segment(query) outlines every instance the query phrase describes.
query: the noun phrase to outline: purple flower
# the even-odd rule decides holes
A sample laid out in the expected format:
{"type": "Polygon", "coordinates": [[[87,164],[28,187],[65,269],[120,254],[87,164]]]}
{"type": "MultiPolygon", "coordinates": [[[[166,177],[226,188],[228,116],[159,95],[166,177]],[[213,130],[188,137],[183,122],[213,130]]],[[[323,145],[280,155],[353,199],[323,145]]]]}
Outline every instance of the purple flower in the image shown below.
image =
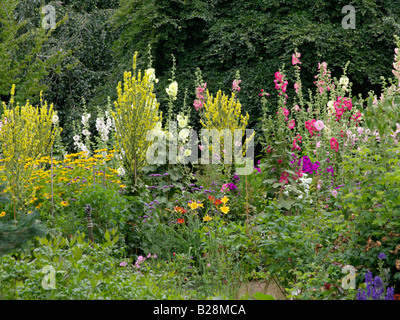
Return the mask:
{"type": "Polygon", "coordinates": [[[382,259],[380,260],[386,259],[386,255],[384,253],[380,253],[378,256],[378,259],[382,259]]]}
{"type": "Polygon", "coordinates": [[[387,289],[387,293],[385,299],[386,300],[394,300],[394,289],[395,288],[391,287],[387,289]]]}

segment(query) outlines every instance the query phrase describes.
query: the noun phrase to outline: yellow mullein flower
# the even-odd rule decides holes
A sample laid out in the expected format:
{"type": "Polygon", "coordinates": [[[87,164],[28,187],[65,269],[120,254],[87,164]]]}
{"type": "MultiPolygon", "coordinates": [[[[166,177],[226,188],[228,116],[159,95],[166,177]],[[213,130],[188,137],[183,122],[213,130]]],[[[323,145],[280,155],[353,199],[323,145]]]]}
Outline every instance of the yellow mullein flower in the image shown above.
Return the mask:
{"type": "Polygon", "coordinates": [[[203,220],[206,222],[210,221],[213,219],[207,214],[204,218],[203,216],[203,220]]]}
{"type": "Polygon", "coordinates": [[[221,200],[225,205],[228,201],[230,199],[225,196],[221,199],[221,200]]]}
{"type": "Polygon", "coordinates": [[[227,214],[229,211],[229,207],[228,207],[224,205],[223,207],[220,207],[221,211],[225,214],[227,214]]]}

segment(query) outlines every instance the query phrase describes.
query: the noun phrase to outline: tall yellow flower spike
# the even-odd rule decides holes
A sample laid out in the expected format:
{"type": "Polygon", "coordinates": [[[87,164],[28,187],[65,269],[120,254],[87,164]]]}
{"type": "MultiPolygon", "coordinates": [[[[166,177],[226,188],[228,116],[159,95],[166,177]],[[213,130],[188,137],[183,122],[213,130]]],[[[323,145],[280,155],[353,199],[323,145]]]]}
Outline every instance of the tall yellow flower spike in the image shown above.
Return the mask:
{"type": "Polygon", "coordinates": [[[136,73],[137,52],[136,51],[133,60],[133,76],[131,72],[124,72],[124,84],[119,83],[117,89],[118,97],[115,103],[115,110],[112,114],[115,121],[117,146],[119,150],[124,150],[125,154],[125,159],[128,165],[127,168],[131,174],[135,176],[135,182],[137,182],[137,177],[142,168],[147,164],[146,152],[153,142],[146,140],[148,131],[154,129],[158,121],[161,121],[162,113],[159,113],[159,104],[153,91],[153,85],[145,71],[143,77],[140,70],[136,73]]]}

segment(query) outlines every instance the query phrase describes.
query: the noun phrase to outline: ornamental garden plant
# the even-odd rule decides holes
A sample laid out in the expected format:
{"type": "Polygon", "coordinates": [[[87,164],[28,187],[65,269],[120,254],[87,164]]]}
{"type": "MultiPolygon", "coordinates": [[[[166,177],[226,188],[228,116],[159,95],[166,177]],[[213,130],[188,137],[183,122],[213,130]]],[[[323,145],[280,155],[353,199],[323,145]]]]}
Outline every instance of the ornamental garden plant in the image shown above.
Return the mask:
{"type": "Polygon", "coordinates": [[[400,40],[396,38],[393,79],[383,81],[382,95],[378,98],[372,91],[367,97],[353,96],[346,64],[339,79],[332,77],[327,62],[318,63],[313,89],[304,87],[301,74],[302,54],[296,50],[291,57],[292,78],[283,66],[270,77],[275,89],[269,93],[260,88],[259,99],[261,131],[247,136],[249,116],[241,102],[243,83],[238,72],[233,79],[230,92],[212,92],[198,69],[194,88],[195,100],[178,105],[177,96],[182,85],[176,81],[174,64],[169,84],[164,89],[167,99],[157,98],[155,89],[159,83],[151,62],[144,68],[138,64],[138,53],[134,54],[132,70],[126,72],[116,88],[118,99],[113,103],[109,99],[94,112],[86,109],[72,125],[71,141],[62,141],[59,114],[40,96],[40,106],[15,104],[14,97],[19,86],[12,86],[9,102],[4,101],[0,125],[1,160],[0,178],[4,184],[0,206],[0,266],[4,271],[0,277],[0,299],[254,299],[269,298],[328,300],[398,300],[400,296],[400,203],[397,190],[400,177],[398,135],[400,128],[400,40]],[[227,142],[221,134],[215,138],[221,143],[218,151],[189,134],[197,127],[233,133],[240,128],[243,136],[227,142]],[[249,145],[255,141],[262,146],[259,156],[252,160],[251,173],[243,174],[243,163],[227,163],[228,150],[237,149],[242,156],[251,157],[249,145]],[[274,297],[243,292],[242,288],[252,282],[276,284],[279,291],[274,297]],[[187,146],[193,145],[210,158],[209,164],[189,160],[194,151],[187,146]],[[164,147],[152,149],[155,161],[149,161],[148,150],[165,136],[164,147]],[[354,272],[349,286],[343,266],[352,266],[354,272]],[[173,154],[176,161],[160,161],[167,155],[173,154]],[[294,95],[290,98],[288,88],[293,88],[294,95]],[[163,103],[167,112],[163,114],[160,107],[163,103]],[[271,104],[273,94],[278,104],[271,104]]]}

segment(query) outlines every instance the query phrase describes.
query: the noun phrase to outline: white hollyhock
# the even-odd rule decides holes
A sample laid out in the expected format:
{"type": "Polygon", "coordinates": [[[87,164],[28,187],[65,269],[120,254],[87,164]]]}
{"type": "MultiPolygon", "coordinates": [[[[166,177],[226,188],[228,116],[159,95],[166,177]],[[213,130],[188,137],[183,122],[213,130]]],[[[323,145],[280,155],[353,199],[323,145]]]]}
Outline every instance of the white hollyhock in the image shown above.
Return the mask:
{"type": "Polygon", "coordinates": [[[178,88],[178,84],[175,80],[174,82],[172,82],[166,90],[167,94],[175,100],[177,99],[178,88]]]}

